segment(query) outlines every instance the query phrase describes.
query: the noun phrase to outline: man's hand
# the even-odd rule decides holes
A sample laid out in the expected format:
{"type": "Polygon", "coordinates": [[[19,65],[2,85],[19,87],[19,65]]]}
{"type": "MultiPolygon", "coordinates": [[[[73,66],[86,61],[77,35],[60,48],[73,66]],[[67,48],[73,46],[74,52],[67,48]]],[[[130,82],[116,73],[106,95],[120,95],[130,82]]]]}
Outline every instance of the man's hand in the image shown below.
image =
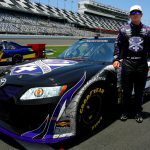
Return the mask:
{"type": "Polygon", "coordinates": [[[118,69],[120,66],[120,62],[118,61],[114,61],[113,63],[113,67],[116,69],[118,69]]]}

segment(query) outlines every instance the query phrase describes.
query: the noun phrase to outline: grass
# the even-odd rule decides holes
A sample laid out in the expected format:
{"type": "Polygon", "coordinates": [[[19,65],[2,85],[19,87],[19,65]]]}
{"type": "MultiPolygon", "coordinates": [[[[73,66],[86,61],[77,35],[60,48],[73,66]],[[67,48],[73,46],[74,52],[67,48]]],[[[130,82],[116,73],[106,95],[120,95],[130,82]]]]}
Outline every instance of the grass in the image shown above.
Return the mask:
{"type": "Polygon", "coordinates": [[[49,49],[53,49],[55,51],[54,54],[50,55],[47,55],[47,58],[54,58],[58,56],[60,54],[66,49],[70,46],[63,45],[65,46],[58,46],[60,45],[53,46],[50,45],[46,46],[47,51],[49,49]]]}

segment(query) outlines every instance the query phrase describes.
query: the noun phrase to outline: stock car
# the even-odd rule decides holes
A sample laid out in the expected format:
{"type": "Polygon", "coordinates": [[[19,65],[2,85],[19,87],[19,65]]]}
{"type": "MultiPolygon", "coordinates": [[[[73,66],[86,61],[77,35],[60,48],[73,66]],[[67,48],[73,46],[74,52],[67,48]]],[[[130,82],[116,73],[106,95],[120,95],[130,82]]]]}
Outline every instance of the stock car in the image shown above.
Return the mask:
{"type": "MultiPolygon", "coordinates": [[[[30,142],[45,143],[53,143],[67,140],[75,136],[82,135],[86,133],[93,132],[102,126],[106,116],[105,113],[113,113],[109,110],[119,103],[117,75],[116,71],[112,65],[115,38],[89,38],[87,39],[82,39],[76,42],[55,59],[42,59],[20,64],[4,70],[0,80],[0,132],[14,138],[30,142]]],[[[149,84],[147,81],[146,89],[149,89],[149,84]]]]}
{"type": "Polygon", "coordinates": [[[1,42],[0,43],[0,65],[9,65],[19,63],[23,61],[23,60],[35,58],[36,57],[35,53],[30,46],[22,46],[14,42],[3,41],[1,42]]]}

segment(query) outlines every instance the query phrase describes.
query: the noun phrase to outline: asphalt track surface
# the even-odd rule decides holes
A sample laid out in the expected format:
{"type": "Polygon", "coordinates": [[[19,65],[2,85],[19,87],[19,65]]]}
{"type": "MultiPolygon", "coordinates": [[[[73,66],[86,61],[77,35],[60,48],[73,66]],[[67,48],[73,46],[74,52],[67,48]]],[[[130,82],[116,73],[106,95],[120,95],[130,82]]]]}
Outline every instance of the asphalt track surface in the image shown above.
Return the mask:
{"type": "Polygon", "coordinates": [[[0,134],[0,150],[59,150],[61,148],[73,150],[150,150],[150,100],[143,105],[143,111],[144,119],[143,123],[139,124],[132,118],[128,119],[126,122],[122,122],[116,117],[112,119],[111,117],[110,120],[111,120],[108,124],[103,130],[99,131],[96,133],[94,135],[82,138],[74,139],[73,140],[58,144],[48,145],[37,144],[24,142],[12,139],[4,135],[0,134]]]}

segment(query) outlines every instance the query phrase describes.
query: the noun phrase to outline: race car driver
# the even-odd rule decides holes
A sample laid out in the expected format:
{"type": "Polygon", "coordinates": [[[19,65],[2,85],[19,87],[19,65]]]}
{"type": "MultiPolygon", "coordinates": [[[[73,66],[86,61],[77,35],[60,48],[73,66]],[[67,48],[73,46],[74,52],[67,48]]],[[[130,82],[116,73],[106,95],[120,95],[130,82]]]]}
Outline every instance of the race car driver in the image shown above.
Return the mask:
{"type": "Polygon", "coordinates": [[[147,58],[150,52],[150,28],[143,24],[141,22],[142,15],[143,15],[141,6],[137,5],[135,5],[130,8],[130,15],[131,23],[122,27],[119,32],[115,45],[114,56],[113,66],[117,69],[121,66],[121,80],[123,92],[123,101],[122,114],[120,118],[122,121],[126,121],[128,119],[129,113],[129,106],[133,89],[134,89],[135,95],[135,99],[134,108],[132,108],[132,111],[134,111],[136,121],[139,123],[143,122],[142,111],[142,104],[143,94],[147,76],[148,71],[147,58]]]}

